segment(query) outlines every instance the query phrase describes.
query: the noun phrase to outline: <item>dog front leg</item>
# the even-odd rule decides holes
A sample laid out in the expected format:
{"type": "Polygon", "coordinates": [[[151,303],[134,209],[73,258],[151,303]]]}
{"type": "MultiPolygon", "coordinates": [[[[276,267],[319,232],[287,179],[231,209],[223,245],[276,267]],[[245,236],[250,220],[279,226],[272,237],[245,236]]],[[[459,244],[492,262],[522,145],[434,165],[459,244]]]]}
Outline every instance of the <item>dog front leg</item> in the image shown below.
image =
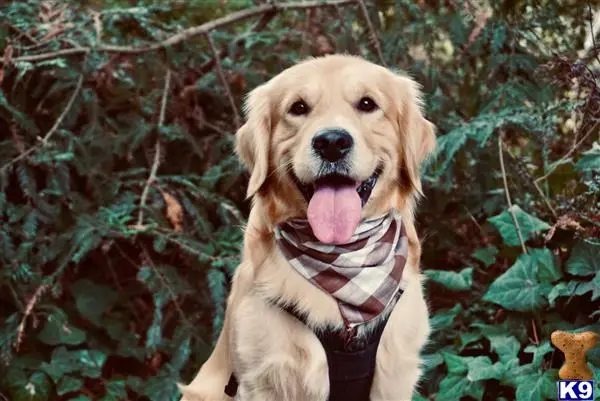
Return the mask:
{"type": "MultiPolygon", "coordinates": [[[[230,311],[226,310],[223,327],[213,351],[196,376],[188,386],[179,384],[179,388],[183,396],[180,401],[228,401],[232,399],[223,392],[232,370],[229,346],[229,335],[231,322],[230,311]]],[[[228,302],[228,309],[231,304],[228,302]]]]}
{"type": "Polygon", "coordinates": [[[250,265],[246,263],[241,263],[236,272],[232,281],[232,285],[231,292],[228,298],[222,330],[218,338],[214,349],[207,361],[205,362],[198,373],[188,386],[180,384],[178,386],[183,395],[180,401],[229,401],[233,400],[224,393],[224,389],[229,380],[232,371],[231,336],[232,326],[234,323],[232,316],[239,303],[241,296],[247,292],[253,278],[253,273],[250,265]]]}

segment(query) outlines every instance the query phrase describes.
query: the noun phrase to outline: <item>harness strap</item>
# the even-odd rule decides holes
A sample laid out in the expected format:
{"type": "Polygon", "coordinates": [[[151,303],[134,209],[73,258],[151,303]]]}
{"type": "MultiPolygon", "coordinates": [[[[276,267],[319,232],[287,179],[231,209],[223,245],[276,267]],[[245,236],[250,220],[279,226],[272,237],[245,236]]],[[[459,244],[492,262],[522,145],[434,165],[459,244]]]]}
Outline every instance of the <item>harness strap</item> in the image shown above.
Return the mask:
{"type": "Polygon", "coordinates": [[[225,387],[224,391],[226,395],[233,398],[237,393],[238,388],[239,384],[233,372],[230,376],[229,382],[228,383],[225,387]]]}
{"type": "MultiPolygon", "coordinates": [[[[313,331],[321,343],[326,353],[329,374],[330,390],[328,401],[348,401],[353,400],[368,401],[372,382],[374,376],[377,350],[384,330],[389,319],[389,315],[374,328],[371,333],[359,338],[356,335],[356,328],[337,330],[326,329],[313,331]]],[[[269,299],[268,303],[285,311],[308,327],[307,315],[297,311],[294,305],[284,305],[274,299],[269,299]]],[[[230,397],[234,397],[237,393],[239,383],[233,372],[223,392],[230,397]]],[[[394,299],[394,303],[398,301],[403,292],[400,288],[394,299]]]]}

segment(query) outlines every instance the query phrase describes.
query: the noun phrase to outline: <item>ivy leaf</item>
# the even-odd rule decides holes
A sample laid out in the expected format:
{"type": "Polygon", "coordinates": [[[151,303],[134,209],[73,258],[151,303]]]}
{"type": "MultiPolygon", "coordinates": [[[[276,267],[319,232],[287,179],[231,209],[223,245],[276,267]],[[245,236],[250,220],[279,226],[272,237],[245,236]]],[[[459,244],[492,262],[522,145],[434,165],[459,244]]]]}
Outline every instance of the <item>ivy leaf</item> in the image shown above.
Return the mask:
{"type": "Polygon", "coordinates": [[[475,259],[483,263],[486,268],[492,265],[496,262],[496,257],[499,251],[495,246],[487,246],[489,247],[476,249],[471,256],[475,259]]]}
{"type": "MultiPolygon", "coordinates": [[[[596,367],[600,368],[600,347],[594,347],[587,352],[587,359],[589,363],[596,367]]],[[[581,331],[585,331],[585,328],[584,330],[581,331]]]]}
{"type": "Polygon", "coordinates": [[[554,307],[556,302],[557,298],[562,297],[569,297],[575,295],[577,287],[580,283],[576,281],[571,281],[569,282],[561,282],[554,286],[551,291],[548,295],[548,299],[550,304],[550,306],[554,307]]]}
{"type": "Polygon", "coordinates": [[[58,395],[61,396],[71,392],[79,391],[83,386],[83,381],[82,379],[66,375],[61,378],[58,383],[56,390],[58,395]]]}
{"type": "Polygon", "coordinates": [[[544,401],[548,399],[555,399],[556,395],[556,377],[555,370],[551,370],[546,372],[539,371],[527,375],[517,376],[516,381],[517,385],[516,394],[516,401],[544,401]]]}
{"type": "Polygon", "coordinates": [[[47,376],[42,372],[34,372],[26,382],[16,383],[12,383],[11,387],[14,391],[12,392],[13,400],[16,401],[43,401],[50,400],[50,396],[52,388],[51,383],[47,376]]]}
{"type": "Polygon", "coordinates": [[[502,237],[506,245],[513,246],[520,246],[520,241],[519,236],[512,217],[512,213],[514,213],[519,224],[520,229],[523,236],[523,240],[526,241],[532,238],[536,235],[551,228],[549,224],[525,212],[517,205],[513,205],[507,210],[496,216],[489,218],[488,220],[498,231],[502,237]]]}
{"type": "Polygon", "coordinates": [[[65,312],[61,309],[55,309],[53,313],[48,316],[45,325],[38,335],[39,340],[48,345],[57,345],[61,344],[76,345],[82,344],[86,339],[86,333],[68,323],[68,318],[65,312]]]}
{"type": "Polygon", "coordinates": [[[11,401],[44,401],[49,400],[52,388],[51,383],[47,376],[43,372],[37,371],[30,375],[26,374],[25,370],[19,368],[11,367],[4,374],[5,376],[1,378],[5,387],[11,396],[11,401]]]}
{"type": "Polygon", "coordinates": [[[491,284],[488,290],[484,295],[483,299],[497,304],[509,310],[522,311],[530,311],[539,310],[547,305],[546,297],[553,288],[550,284],[539,283],[537,279],[537,260],[531,255],[524,254],[520,256],[514,264],[491,284]]]}
{"type": "Polygon", "coordinates": [[[135,376],[130,376],[126,379],[126,383],[127,387],[134,391],[134,392],[139,393],[143,391],[144,382],[141,377],[135,376]]]}
{"type": "Polygon", "coordinates": [[[52,355],[51,362],[42,364],[41,368],[52,378],[55,383],[59,383],[65,374],[77,373],[85,377],[96,378],[100,377],[102,373],[102,369],[107,358],[106,354],[97,350],[85,350],[69,351],[63,346],[55,349],[52,355]]]}
{"type": "Polygon", "coordinates": [[[479,340],[483,337],[483,334],[479,332],[465,332],[459,334],[460,342],[460,346],[459,350],[461,350],[461,351],[466,347],[472,343],[479,340]]]}
{"type": "Polygon", "coordinates": [[[454,400],[462,398],[465,394],[470,384],[470,383],[466,377],[457,375],[448,375],[443,378],[439,385],[439,391],[436,399],[441,400],[454,400]]]}
{"type": "Polygon", "coordinates": [[[480,381],[471,382],[468,378],[462,375],[449,374],[440,382],[439,391],[436,397],[436,401],[454,401],[463,397],[469,395],[478,400],[482,399],[483,394],[485,389],[482,382],[480,381]]]}
{"type": "Polygon", "coordinates": [[[585,283],[581,283],[577,288],[577,294],[582,295],[586,293],[592,291],[592,296],[590,300],[595,301],[600,298],[600,270],[595,276],[593,280],[585,283]]]}
{"type": "Polygon", "coordinates": [[[591,275],[599,271],[600,271],[600,245],[596,245],[586,241],[579,241],[574,247],[566,264],[567,271],[574,275],[582,276],[591,275]]]}
{"type": "Polygon", "coordinates": [[[580,158],[576,164],[576,168],[580,171],[584,172],[589,171],[600,171],[600,142],[593,142],[592,148],[582,153],[582,157],[580,158]]]}
{"type": "Polygon", "coordinates": [[[500,362],[492,363],[489,357],[485,356],[479,356],[468,362],[468,371],[467,378],[472,382],[491,379],[496,379],[500,380],[506,371],[506,367],[500,362]]]}
{"type": "Polygon", "coordinates": [[[449,309],[441,310],[434,314],[430,321],[431,326],[437,330],[440,330],[448,328],[454,323],[458,315],[463,309],[462,304],[456,304],[453,308],[449,309]]]}
{"type": "Polygon", "coordinates": [[[444,360],[442,356],[438,353],[435,353],[431,354],[427,354],[422,356],[423,363],[425,371],[430,371],[443,364],[444,360]]]}
{"type": "Polygon", "coordinates": [[[546,340],[538,345],[533,344],[526,347],[525,352],[529,353],[533,353],[533,358],[530,364],[531,367],[540,367],[543,359],[546,354],[553,352],[553,348],[549,341],[546,340]]]}
{"type": "Polygon", "coordinates": [[[449,289],[457,291],[464,291],[470,289],[473,283],[472,278],[473,268],[468,267],[459,272],[439,270],[426,270],[425,273],[428,278],[433,281],[440,284],[449,289]]]}
{"type": "Polygon", "coordinates": [[[518,357],[518,353],[521,347],[521,344],[518,339],[513,336],[507,335],[489,335],[488,338],[490,342],[491,347],[495,352],[501,362],[506,363],[515,359],[518,357]]]}
{"type": "Polygon", "coordinates": [[[555,258],[550,249],[546,248],[541,249],[537,248],[533,248],[528,251],[535,264],[537,264],[538,278],[541,283],[553,283],[562,278],[562,274],[558,268],[555,258]]]}
{"type": "Polygon", "coordinates": [[[521,343],[525,342],[528,337],[528,328],[523,324],[523,320],[515,314],[511,314],[501,323],[496,323],[492,325],[477,322],[471,323],[470,327],[479,329],[487,337],[491,340],[496,337],[507,337],[509,334],[513,336],[521,343]]]}
{"type": "Polygon", "coordinates": [[[119,401],[127,399],[126,382],[125,380],[110,380],[106,385],[106,393],[99,401],[119,401]]]}
{"type": "Polygon", "coordinates": [[[97,284],[87,279],[81,279],[70,286],[70,291],[75,299],[75,304],[77,309],[84,317],[97,325],[101,325],[101,316],[114,305],[118,297],[117,293],[107,286],[97,284]]]}
{"type": "Polygon", "coordinates": [[[471,358],[467,357],[462,357],[453,353],[442,351],[442,356],[445,363],[447,367],[448,373],[453,374],[457,374],[459,375],[467,373],[468,369],[468,365],[467,364],[471,358]]]}

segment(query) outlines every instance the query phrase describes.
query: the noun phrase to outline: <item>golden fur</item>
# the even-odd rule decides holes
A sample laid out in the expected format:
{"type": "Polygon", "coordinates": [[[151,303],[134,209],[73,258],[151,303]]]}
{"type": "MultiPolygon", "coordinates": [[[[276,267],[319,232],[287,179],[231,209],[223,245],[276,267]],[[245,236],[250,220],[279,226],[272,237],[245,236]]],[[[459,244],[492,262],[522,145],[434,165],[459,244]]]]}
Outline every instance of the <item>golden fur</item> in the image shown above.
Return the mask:
{"type": "MultiPolygon", "coordinates": [[[[371,393],[371,401],[411,400],[421,373],[419,354],[429,335],[428,313],[422,290],[419,270],[420,244],[415,230],[413,217],[416,201],[421,191],[419,165],[435,146],[434,126],[422,116],[419,86],[409,77],[398,74],[354,56],[333,55],[302,62],[286,70],[250,93],[247,102],[247,122],[237,133],[236,151],[251,173],[247,194],[254,199],[245,233],[242,260],[233,280],[223,328],[213,352],[190,385],[180,387],[186,401],[220,401],[231,400],[222,392],[233,369],[240,382],[237,401],[325,401],[328,393],[328,377],[325,353],[313,332],[290,316],[265,302],[265,295],[296,303],[300,311],[308,313],[309,324],[314,327],[343,324],[336,302],[293,270],[275,247],[273,230],[276,225],[292,217],[306,217],[307,203],[290,176],[292,170],[302,183],[314,180],[317,169],[309,148],[312,136],[322,128],[343,127],[353,136],[355,148],[350,156],[351,176],[358,181],[367,179],[380,164],[383,169],[361,217],[375,216],[395,208],[402,216],[409,239],[409,256],[404,275],[408,285],[401,299],[385,313],[390,316],[378,350],[376,370],[371,393]],[[380,108],[370,113],[357,112],[356,103],[362,96],[371,96],[380,108]],[[312,107],[309,115],[295,116],[286,112],[297,99],[302,99],[312,107]]],[[[367,327],[358,333],[364,336],[367,327]]]]}

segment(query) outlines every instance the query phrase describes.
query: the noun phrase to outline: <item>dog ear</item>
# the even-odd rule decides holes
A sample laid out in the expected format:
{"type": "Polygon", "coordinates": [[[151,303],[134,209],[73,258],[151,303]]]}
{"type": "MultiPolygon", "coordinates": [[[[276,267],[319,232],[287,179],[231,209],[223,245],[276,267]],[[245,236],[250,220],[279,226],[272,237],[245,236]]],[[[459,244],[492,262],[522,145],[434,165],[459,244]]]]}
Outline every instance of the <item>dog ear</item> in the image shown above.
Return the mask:
{"type": "Polygon", "coordinates": [[[401,137],[400,142],[400,153],[401,167],[400,176],[401,184],[419,195],[423,195],[420,176],[420,168],[422,163],[435,149],[436,145],[435,126],[423,116],[421,93],[419,86],[415,81],[406,76],[397,75],[394,77],[395,83],[395,92],[394,99],[397,109],[397,121],[401,137]]]}
{"type": "Polygon", "coordinates": [[[246,195],[249,199],[258,192],[267,179],[269,164],[269,152],[271,132],[271,113],[268,95],[268,90],[266,86],[262,85],[253,90],[246,99],[245,110],[247,118],[247,122],[237,131],[235,150],[242,162],[250,172],[250,177],[246,195]]]}

